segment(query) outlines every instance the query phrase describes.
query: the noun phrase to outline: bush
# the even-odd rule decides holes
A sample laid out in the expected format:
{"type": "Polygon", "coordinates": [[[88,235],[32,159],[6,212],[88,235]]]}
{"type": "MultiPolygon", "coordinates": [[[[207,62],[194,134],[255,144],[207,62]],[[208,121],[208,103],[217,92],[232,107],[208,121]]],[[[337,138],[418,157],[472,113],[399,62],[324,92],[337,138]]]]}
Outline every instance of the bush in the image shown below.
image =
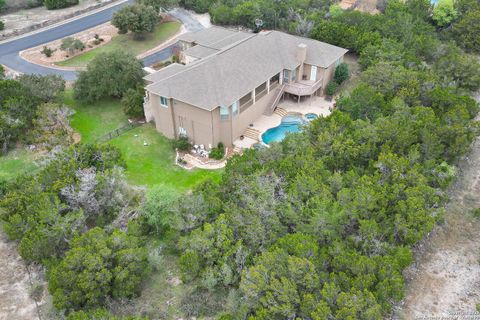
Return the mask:
{"type": "Polygon", "coordinates": [[[2,21],[0,21],[0,30],[3,30],[4,28],[4,22],[2,21]]]}
{"type": "Polygon", "coordinates": [[[140,86],[137,90],[132,88],[128,89],[121,101],[123,108],[125,114],[130,117],[137,118],[143,118],[144,116],[143,104],[144,100],[144,90],[140,86]]]}
{"type": "Polygon", "coordinates": [[[47,57],[51,57],[55,50],[51,49],[50,47],[44,46],[41,52],[43,54],[47,57]]]}
{"type": "Polygon", "coordinates": [[[224,157],[225,153],[225,149],[223,143],[219,142],[217,146],[217,147],[212,149],[209,155],[209,157],[217,160],[221,160],[224,157]]]}
{"type": "Polygon", "coordinates": [[[51,10],[64,8],[79,4],[79,0],[44,0],[43,3],[48,10],[51,10]]]}
{"type": "Polygon", "coordinates": [[[81,40],[70,37],[68,37],[63,39],[62,40],[60,48],[63,51],[65,51],[71,54],[75,53],[77,51],[81,51],[85,49],[85,45],[81,40]]]}
{"type": "Polygon", "coordinates": [[[4,79],[5,77],[5,70],[3,66],[3,65],[0,64],[0,79],[4,79]]]}
{"type": "Polygon", "coordinates": [[[326,90],[326,95],[328,96],[332,96],[336,93],[338,88],[338,84],[334,81],[332,81],[327,85],[326,90]]]}
{"type": "Polygon", "coordinates": [[[340,85],[341,84],[349,78],[349,69],[347,64],[346,63],[342,63],[338,65],[335,70],[334,79],[335,82],[340,85]]]}
{"type": "Polygon", "coordinates": [[[174,148],[183,151],[191,151],[189,150],[193,147],[192,146],[189,141],[187,136],[183,136],[183,135],[177,139],[173,140],[172,144],[174,148]]]}

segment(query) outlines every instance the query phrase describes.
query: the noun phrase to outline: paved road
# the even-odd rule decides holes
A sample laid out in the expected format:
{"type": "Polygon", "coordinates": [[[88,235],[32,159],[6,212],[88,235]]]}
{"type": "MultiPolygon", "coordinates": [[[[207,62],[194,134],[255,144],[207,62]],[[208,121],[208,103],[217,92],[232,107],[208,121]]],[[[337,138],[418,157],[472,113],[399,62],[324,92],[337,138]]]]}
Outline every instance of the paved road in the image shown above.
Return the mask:
{"type": "MultiPolygon", "coordinates": [[[[38,65],[29,62],[23,59],[19,55],[20,51],[68,36],[96,26],[110,20],[114,12],[126,5],[133,2],[133,0],[128,1],[106,9],[40,32],[0,44],[0,63],[5,65],[12,69],[23,73],[34,74],[57,74],[62,76],[67,80],[74,80],[76,77],[76,72],[56,69],[38,65]]],[[[176,9],[171,11],[171,14],[183,22],[188,31],[197,31],[204,27],[183,9],[176,9]]],[[[168,58],[172,53],[174,45],[172,45],[143,59],[145,65],[149,66],[160,60],[168,58]]]]}

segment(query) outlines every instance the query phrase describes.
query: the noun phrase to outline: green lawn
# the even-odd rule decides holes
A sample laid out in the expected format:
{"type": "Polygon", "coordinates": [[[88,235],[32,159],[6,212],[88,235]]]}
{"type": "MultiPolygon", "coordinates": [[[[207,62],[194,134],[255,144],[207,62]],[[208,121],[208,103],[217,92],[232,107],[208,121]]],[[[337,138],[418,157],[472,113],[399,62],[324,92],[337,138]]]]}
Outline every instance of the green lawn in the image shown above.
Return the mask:
{"type": "Polygon", "coordinates": [[[175,154],[172,148],[169,140],[155,130],[154,126],[150,124],[146,124],[125,133],[109,142],[120,149],[127,163],[126,175],[133,184],[150,186],[162,184],[173,187],[181,192],[188,190],[200,182],[210,177],[214,179],[220,179],[222,170],[185,170],[174,164],[175,154]],[[144,146],[144,142],[147,142],[148,146],[144,146]]]}
{"type": "Polygon", "coordinates": [[[166,22],[157,25],[153,33],[147,34],[143,40],[134,40],[131,34],[116,35],[110,42],[104,45],[92,50],[63,61],[55,63],[59,66],[74,67],[84,67],[96,56],[101,53],[117,51],[121,51],[128,52],[136,56],[137,55],[153,48],[164,42],[178,31],[182,24],[178,22],[166,22]]]}
{"type": "MultiPolygon", "coordinates": [[[[168,139],[156,131],[153,125],[146,124],[125,133],[109,142],[121,150],[127,165],[126,174],[130,182],[136,185],[143,185],[149,187],[159,184],[167,185],[175,188],[181,192],[187,191],[200,182],[209,177],[220,179],[221,170],[212,171],[208,170],[185,170],[174,164],[175,154],[168,139]],[[148,142],[148,146],[143,145],[144,141],[148,142]]],[[[124,114],[120,102],[114,99],[108,99],[92,104],[81,104],[74,100],[72,90],[66,91],[64,102],[76,111],[71,120],[71,124],[75,131],[80,133],[82,142],[91,143],[106,133],[122,126],[127,123],[127,118],[124,114]]]]}
{"type": "Polygon", "coordinates": [[[6,155],[0,157],[0,180],[10,180],[23,173],[28,172],[34,171],[37,167],[34,161],[36,156],[36,154],[23,149],[16,149],[11,151],[6,155]]]}
{"type": "Polygon", "coordinates": [[[75,113],[71,119],[71,125],[75,130],[76,132],[80,133],[82,142],[88,143],[95,142],[96,139],[109,132],[124,125],[128,122],[127,118],[123,112],[119,101],[115,99],[107,99],[91,104],[83,104],[79,103],[73,99],[73,90],[66,90],[64,103],[74,109],[75,113]]]}

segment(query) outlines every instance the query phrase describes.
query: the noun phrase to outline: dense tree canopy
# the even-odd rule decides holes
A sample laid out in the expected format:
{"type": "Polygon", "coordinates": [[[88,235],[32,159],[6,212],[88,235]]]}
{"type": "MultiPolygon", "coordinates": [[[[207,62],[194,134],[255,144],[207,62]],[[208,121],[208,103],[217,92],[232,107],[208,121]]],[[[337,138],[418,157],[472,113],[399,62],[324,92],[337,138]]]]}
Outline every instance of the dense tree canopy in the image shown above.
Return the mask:
{"type": "Polygon", "coordinates": [[[49,289],[54,298],[53,303],[57,309],[75,310],[92,308],[103,306],[106,298],[110,296],[115,298],[130,297],[137,293],[142,277],[147,272],[147,256],[146,249],[142,247],[137,238],[115,229],[110,235],[100,228],[95,228],[79,236],[74,238],[70,249],[63,260],[51,270],[49,282],[49,289]]]}
{"type": "Polygon", "coordinates": [[[74,86],[74,92],[75,98],[82,101],[91,102],[107,97],[114,97],[121,98],[131,88],[136,88],[143,84],[143,78],[144,74],[142,62],[138,60],[133,56],[127,53],[120,51],[114,51],[116,52],[99,54],[88,66],[86,71],[81,71],[74,86]]]}
{"type": "Polygon", "coordinates": [[[29,134],[32,129],[35,129],[34,123],[37,117],[43,110],[42,103],[55,101],[65,88],[64,80],[56,76],[21,75],[17,80],[2,80],[0,77],[0,152],[5,153],[15,143],[21,141],[25,142],[29,141],[29,134]]]}
{"type": "Polygon", "coordinates": [[[119,34],[124,34],[129,31],[133,33],[136,38],[141,38],[143,34],[149,32],[153,32],[155,25],[159,22],[158,9],[153,7],[149,5],[139,4],[133,4],[125,7],[115,13],[112,19],[112,23],[118,30],[119,34]]]}
{"type": "MultiPolygon", "coordinates": [[[[183,253],[180,259],[183,280],[208,290],[230,290],[225,309],[235,319],[381,319],[391,311],[391,304],[403,298],[403,270],[412,260],[410,248],[430,232],[443,213],[442,204],[446,199],[445,190],[455,176],[455,162],[466,152],[479,131],[473,121],[479,106],[468,94],[480,87],[478,80],[479,63],[452,44],[438,39],[430,17],[421,10],[431,7],[425,1],[413,0],[405,2],[389,1],[384,13],[374,16],[349,10],[325,20],[317,20],[312,37],[350,48],[359,53],[363,72],[355,88],[337,100],[337,108],[331,116],[313,121],[303,132],[290,135],[280,143],[263,150],[247,150],[243,156],[230,159],[220,185],[212,188],[200,188],[179,200],[166,211],[179,220],[170,225],[183,234],[179,242],[183,253]],[[183,213],[174,207],[193,208],[183,213]]],[[[255,7],[257,2],[250,1],[249,6],[255,7]]],[[[339,81],[344,72],[339,68],[339,81]]]]}

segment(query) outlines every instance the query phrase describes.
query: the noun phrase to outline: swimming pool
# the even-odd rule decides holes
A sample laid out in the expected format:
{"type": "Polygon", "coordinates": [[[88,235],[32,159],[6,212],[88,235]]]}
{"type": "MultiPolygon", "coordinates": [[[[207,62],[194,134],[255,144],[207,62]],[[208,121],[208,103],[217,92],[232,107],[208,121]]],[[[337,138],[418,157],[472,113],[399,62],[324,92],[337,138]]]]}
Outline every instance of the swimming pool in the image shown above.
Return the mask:
{"type": "Polygon", "coordinates": [[[299,132],[301,129],[301,125],[305,124],[305,120],[301,116],[297,115],[287,115],[282,118],[281,124],[277,126],[269,129],[264,133],[262,135],[262,139],[264,143],[269,144],[272,142],[278,142],[283,140],[288,133],[299,132]]]}
{"type": "Polygon", "coordinates": [[[314,120],[318,118],[318,115],[314,113],[307,113],[306,115],[305,113],[305,118],[310,121],[314,120]]]}

